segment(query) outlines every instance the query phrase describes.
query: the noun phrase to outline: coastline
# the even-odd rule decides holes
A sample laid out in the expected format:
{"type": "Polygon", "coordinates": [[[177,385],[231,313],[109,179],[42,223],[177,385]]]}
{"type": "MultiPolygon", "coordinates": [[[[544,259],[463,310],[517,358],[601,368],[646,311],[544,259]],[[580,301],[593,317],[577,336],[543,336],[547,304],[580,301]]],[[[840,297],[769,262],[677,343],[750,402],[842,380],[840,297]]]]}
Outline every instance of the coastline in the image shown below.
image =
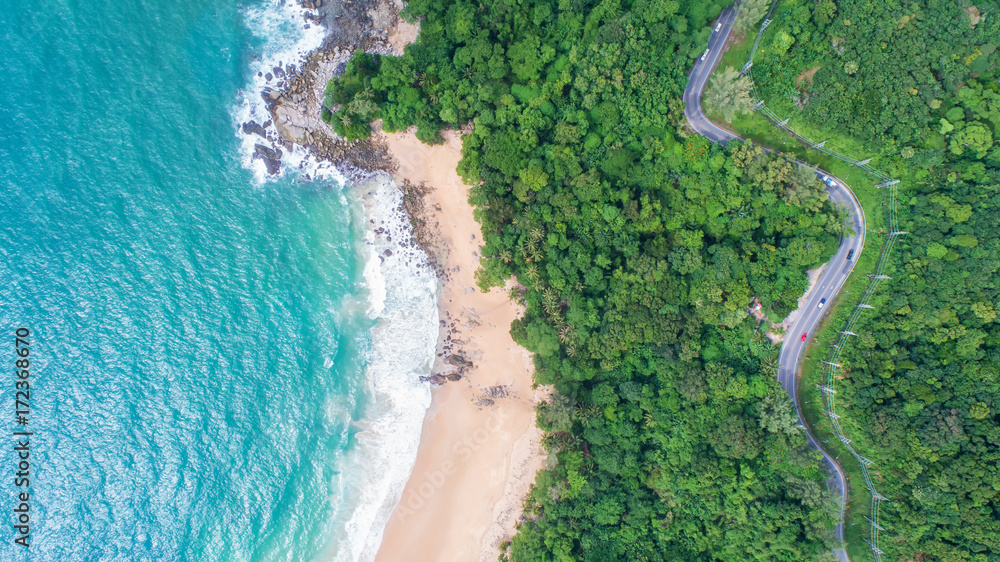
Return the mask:
{"type": "MultiPolygon", "coordinates": [[[[475,286],[474,273],[478,267],[481,233],[467,198],[467,190],[455,170],[461,155],[461,138],[456,131],[448,131],[443,145],[426,146],[410,133],[378,134],[398,164],[394,176],[399,185],[410,184],[406,196],[420,198],[420,226],[426,251],[439,272],[439,312],[441,323],[434,375],[457,375],[462,378],[433,385],[431,402],[424,419],[416,461],[398,503],[383,532],[383,538],[376,561],[414,560],[441,561],[496,560],[501,544],[512,536],[525,498],[544,459],[540,447],[542,433],[535,425],[535,403],[545,398],[545,389],[532,389],[533,366],[530,354],[511,339],[508,328],[521,311],[502,288],[484,294],[475,286]]],[[[449,377],[432,377],[437,383],[449,377]]]]}
{"type": "Polygon", "coordinates": [[[234,112],[243,166],[253,171],[258,182],[283,175],[286,170],[296,170],[307,181],[318,178],[365,179],[374,171],[389,169],[389,159],[382,147],[369,141],[347,142],[337,136],[330,125],[321,119],[326,87],[330,80],[341,73],[355,51],[401,55],[406,45],[416,40],[420,25],[407,23],[398,15],[404,4],[402,0],[356,0],[349,2],[326,0],[271,0],[246,10],[245,15],[254,34],[266,41],[261,52],[251,57],[248,87],[240,91],[234,112]]]}
{"type": "MultiPolygon", "coordinates": [[[[433,147],[422,144],[412,132],[387,134],[377,124],[372,139],[356,142],[342,141],[320,117],[326,83],[341,72],[354,50],[397,55],[418,36],[419,28],[400,19],[401,0],[363,0],[347,4],[318,0],[297,0],[298,8],[281,3],[285,18],[302,18],[304,32],[292,47],[271,53],[253,67],[257,74],[237,113],[244,163],[262,182],[295,169],[305,179],[331,178],[348,183],[368,208],[372,202],[399,198],[400,202],[373,214],[369,208],[365,239],[378,258],[373,271],[400,266],[431,265],[436,276],[439,331],[424,339],[437,340],[434,364],[424,378],[405,368],[393,376],[410,376],[413,380],[398,380],[396,389],[382,388],[382,403],[421,408],[419,441],[381,451],[385,457],[416,459],[412,467],[391,464],[404,472],[375,467],[379,501],[356,511],[347,524],[361,541],[342,553],[334,542],[328,545],[327,555],[363,560],[496,561],[502,544],[513,536],[525,499],[545,458],[541,446],[543,432],[535,426],[535,405],[548,397],[547,389],[533,389],[533,366],[530,354],[513,341],[508,330],[521,311],[502,288],[481,294],[475,282],[482,234],[456,169],[461,156],[461,137],[457,131],[444,132],[446,143],[433,147]],[[391,397],[401,392],[415,394],[403,402],[391,397]],[[430,394],[430,405],[421,397],[430,394]]],[[[384,300],[386,285],[365,276],[367,284],[384,300]]],[[[409,430],[396,434],[396,439],[413,439],[409,430]]]]}

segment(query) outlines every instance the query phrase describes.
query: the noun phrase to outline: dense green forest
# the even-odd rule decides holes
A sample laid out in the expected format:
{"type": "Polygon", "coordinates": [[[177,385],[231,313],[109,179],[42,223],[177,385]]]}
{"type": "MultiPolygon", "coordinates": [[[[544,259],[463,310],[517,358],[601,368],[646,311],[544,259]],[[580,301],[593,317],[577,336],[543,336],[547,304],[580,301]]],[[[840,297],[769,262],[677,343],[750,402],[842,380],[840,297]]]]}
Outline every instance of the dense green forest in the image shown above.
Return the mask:
{"type": "MultiPolygon", "coordinates": [[[[962,125],[951,129],[951,119],[965,121],[966,115],[948,111],[961,101],[956,96],[965,84],[976,90],[976,77],[986,77],[982,86],[995,95],[995,69],[1000,57],[996,47],[1000,40],[1000,3],[945,0],[925,0],[906,2],[872,2],[860,0],[781,0],[752,67],[757,92],[779,115],[801,117],[804,121],[823,130],[866,141],[870,149],[888,155],[921,148],[946,148],[954,136],[965,136],[984,147],[1000,114],[1000,101],[988,94],[981,107],[966,107],[975,114],[964,134],[962,125]]],[[[935,164],[927,160],[922,167],[931,168],[935,164]]]]}
{"type": "Polygon", "coordinates": [[[775,381],[776,350],[762,338],[746,311],[754,296],[777,318],[789,313],[807,285],[805,270],[826,260],[836,249],[843,223],[812,172],[748,143],[720,147],[684,133],[681,95],[691,63],[702,53],[713,20],[727,2],[585,0],[482,2],[411,0],[409,18],[421,18],[421,37],[399,58],[358,54],[329,89],[327,117],[339,133],[352,138],[365,137],[374,118],[390,131],[416,125],[420,139],[435,143],[441,130],[471,124],[459,170],[467,182],[485,240],[479,282],[487,290],[516,275],[527,311],[510,329],[516,340],[534,353],[537,383],[555,385],[554,399],[538,411],[553,466],[540,474],[526,505],[526,519],[503,558],[519,561],[590,560],[809,560],[830,558],[837,511],[816,451],[810,449],[787,396],[775,381]]]}
{"type": "Polygon", "coordinates": [[[902,178],[899,209],[902,237],[875,308],[855,330],[861,335],[840,356],[846,378],[838,387],[838,399],[856,429],[850,436],[861,453],[875,461],[876,487],[891,502],[881,510],[881,545],[887,559],[1000,561],[1000,326],[996,311],[1000,304],[1000,114],[997,44],[1000,40],[1000,3],[942,0],[896,2],[782,0],[753,65],[756,90],[779,115],[866,146],[879,157],[872,163],[902,178]],[[801,73],[818,68],[811,80],[801,73]]]}

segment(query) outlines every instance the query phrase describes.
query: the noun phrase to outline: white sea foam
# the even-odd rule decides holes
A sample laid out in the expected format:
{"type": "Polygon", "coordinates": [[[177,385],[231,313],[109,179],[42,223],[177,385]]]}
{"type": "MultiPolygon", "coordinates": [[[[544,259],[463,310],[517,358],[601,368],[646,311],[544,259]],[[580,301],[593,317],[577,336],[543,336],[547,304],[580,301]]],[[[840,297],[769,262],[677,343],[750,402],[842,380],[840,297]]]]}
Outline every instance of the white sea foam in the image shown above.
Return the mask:
{"type": "Polygon", "coordinates": [[[312,179],[333,179],[343,183],[343,177],[331,163],[317,160],[303,146],[293,145],[291,150],[279,144],[280,136],[272,123],[266,127],[267,140],[255,133],[244,133],[242,125],[250,121],[263,125],[272,119],[261,94],[268,87],[275,88],[279,80],[273,77],[270,85],[266,76],[276,67],[286,68],[290,63],[300,68],[307,54],[321,46],[326,33],[324,26],[306,20],[306,15],[316,13],[301,8],[295,0],[267,0],[261,4],[245,9],[245,19],[252,33],[264,42],[250,65],[250,82],[241,92],[232,112],[240,142],[241,164],[253,173],[259,184],[284,174],[286,170],[297,170],[302,176],[312,179]],[[277,176],[270,176],[262,159],[253,157],[257,143],[281,150],[282,170],[277,176]]]}
{"type": "MultiPolygon", "coordinates": [[[[357,441],[333,469],[330,485],[332,517],[325,523],[330,533],[328,546],[319,559],[340,562],[372,561],[382,539],[384,527],[399,500],[416,458],[424,416],[430,404],[430,389],[418,377],[431,373],[438,335],[437,280],[424,252],[412,243],[412,228],[402,209],[402,193],[389,176],[382,175],[350,191],[362,197],[365,236],[360,251],[365,263],[363,274],[367,301],[361,308],[374,323],[366,356],[364,414],[354,427],[361,427],[357,441]]],[[[265,40],[261,56],[252,63],[252,78],[233,112],[241,143],[240,152],[243,165],[262,183],[275,177],[268,175],[262,160],[253,158],[256,143],[273,145],[280,138],[272,125],[267,128],[268,143],[258,135],[243,133],[241,125],[251,120],[263,124],[271,119],[260,93],[269,83],[257,73],[268,73],[274,66],[300,65],[305,54],[321,45],[325,31],[314,24],[305,30],[305,12],[292,0],[268,0],[262,6],[246,10],[247,21],[254,33],[265,40]]],[[[344,186],[346,178],[329,162],[317,162],[302,146],[290,151],[282,147],[283,175],[287,169],[309,179],[334,179],[344,186]]],[[[328,404],[328,420],[344,419],[335,412],[340,402],[328,404]]],[[[340,312],[355,315],[362,310],[340,312]]]]}
{"type": "Polygon", "coordinates": [[[374,244],[367,244],[363,250],[365,257],[364,277],[368,292],[368,314],[369,318],[378,318],[384,310],[385,305],[386,293],[385,277],[382,273],[381,269],[385,256],[380,259],[374,244]]]}
{"type": "Polygon", "coordinates": [[[362,194],[368,228],[364,241],[372,259],[364,270],[369,291],[369,313],[377,316],[369,350],[366,382],[371,406],[365,416],[364,431],[358,435],[359,446],[349,455],[350,470],[366,473],[360,499],[346,523],[347,536],[358,538],[342,545],[333,559],[339,562],[372,561],[381,542],[384,527],[399,499],[415,460],[425,411],[430,403],[430,391],[426,384],[419,382],[419,376],[429,374],[433,363],[438,333],[437,280],[424,252],[413,244],[410,222],[401,210],[403,199],[401,192],[389,176],[383,175],[362,185],[367,191],[362,194]]]}

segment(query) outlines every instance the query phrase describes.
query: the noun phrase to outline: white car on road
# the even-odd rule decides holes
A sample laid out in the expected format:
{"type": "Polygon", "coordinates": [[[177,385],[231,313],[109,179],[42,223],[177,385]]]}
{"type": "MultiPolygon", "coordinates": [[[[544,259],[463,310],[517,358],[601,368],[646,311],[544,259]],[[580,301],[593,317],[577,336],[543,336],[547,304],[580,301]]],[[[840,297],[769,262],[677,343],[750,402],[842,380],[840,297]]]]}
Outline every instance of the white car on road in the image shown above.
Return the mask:
{"type": "Polygon", "coordinates": [[[706,50],[699,60],[703,61],[706,60],[707,56],[709,55],[710,49],[706,49],[706,50]]]}
{"type": "Polygon", "coordinates": [[[818,178],[826,184],[831,187],[835,187],[836,183],[833,178],[824,174],[817,172],[816,174],[818,178]]]}
{"type": "Polygon", "coordinates": [[[717,24],[714,30],[716,33],[720,31],[722,26],[722,24],[721,22],[717,24]]]}

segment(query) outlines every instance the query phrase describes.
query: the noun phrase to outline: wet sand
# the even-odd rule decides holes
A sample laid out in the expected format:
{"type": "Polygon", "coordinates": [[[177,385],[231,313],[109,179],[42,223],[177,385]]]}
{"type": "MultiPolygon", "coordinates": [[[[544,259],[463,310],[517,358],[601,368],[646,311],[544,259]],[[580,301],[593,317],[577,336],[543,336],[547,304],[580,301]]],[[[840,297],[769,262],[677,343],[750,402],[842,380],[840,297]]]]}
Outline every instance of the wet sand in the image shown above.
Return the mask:
{"type": "Polygon", "coordinates": [[[399,165],[394,179],[421,185],[421,226],[431,234],[424,246],[437,262],[441,280],[439,307],[442,324],[435,373],[461,374],[461,379],[433,387],[432,403],[425,418],[416,462],[399,503],[387,525],[376,560],[382,562],[412,561],[443,562],[496,561],[501,542],[511,537],[525,497],[543,460],[540,448],[541,431],[535,426],[535,402],[545,398],[545,389],[532,390],[532,362],[530,354],[511,339],[508,326],[521,312],[505,290],[497,288],[483,294],[473,279],[483,238],[467,199],[467,188],[454,170],[461,156],[461,141],[458,132],[447,132],[445,144],[431,147],[420,143],[412,133],[382,134],[399,165]]]}

